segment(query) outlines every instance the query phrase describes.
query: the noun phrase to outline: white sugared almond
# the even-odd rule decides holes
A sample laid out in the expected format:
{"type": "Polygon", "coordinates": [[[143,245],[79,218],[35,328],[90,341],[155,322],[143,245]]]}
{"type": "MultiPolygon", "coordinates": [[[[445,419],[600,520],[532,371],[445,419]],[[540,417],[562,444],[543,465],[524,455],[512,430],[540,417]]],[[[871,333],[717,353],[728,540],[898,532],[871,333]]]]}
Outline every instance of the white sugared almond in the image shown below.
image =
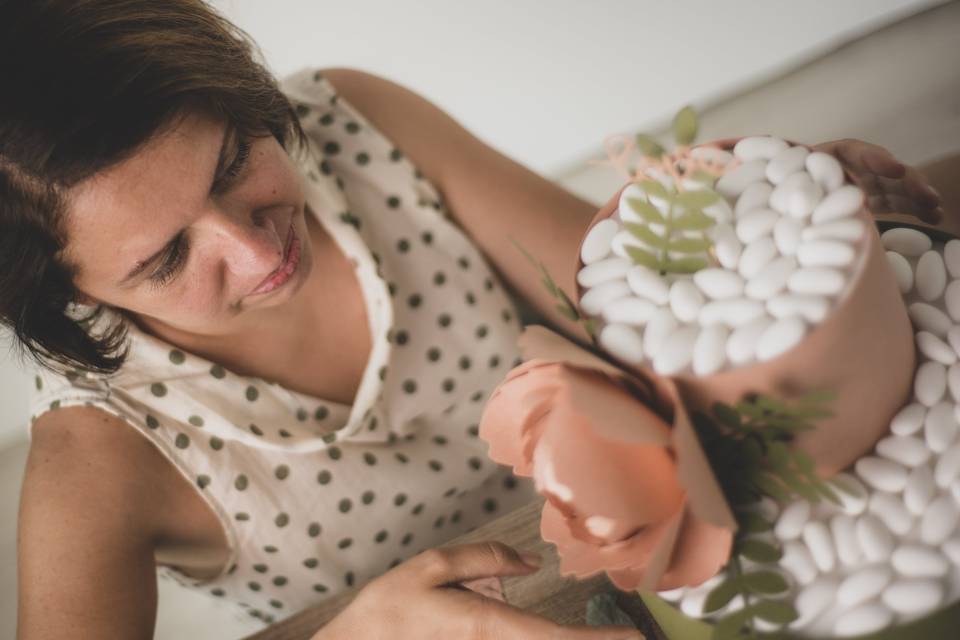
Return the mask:
{"type": "Polygon", "coordinates": [[[898,227],[885,231],[881,236],[881,240],[884,247],[888,250],[895,251],[907,257],[918,257],[928,250],[932,247],[932,241],[927,235],[917,230],[904,227],[898,227]]]}
{"type": "Polygon", "coordinates": [[[594,225],[587,234],[583,241],[581,248],[581,259],[586,266],[598,261],[609,255],[611,248],[611,242],[614,236],[619,230],[619,226],[616,221],[609,219],[605,219],[594,225]]]}
{"type": "Polygon", "coordinates": [[[743,161],[748,161],[758,159],[770,160],[780,152],[788,148],[788,143],[781,139],[768,136],[755,136],[741,139],[734,147],[733,152],[734,156],[743,161]]]}

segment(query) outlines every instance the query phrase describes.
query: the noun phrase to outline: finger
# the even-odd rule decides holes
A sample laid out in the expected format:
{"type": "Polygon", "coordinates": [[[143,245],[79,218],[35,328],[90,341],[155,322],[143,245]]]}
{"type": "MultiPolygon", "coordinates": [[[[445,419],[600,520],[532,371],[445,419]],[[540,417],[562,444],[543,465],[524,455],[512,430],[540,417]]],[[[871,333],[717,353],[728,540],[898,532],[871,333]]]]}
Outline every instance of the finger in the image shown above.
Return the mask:
{"type": "Polygon", "coordinates": [[[518,551],[498,541],[488,541],[477,543],[430,549],[416,556],[407,563],[421,582],[430,586],[440,586],[446,584],[496,576],[513,576],[526,575],[536,571],[538,567],[532,566],[533,558],[526,562],[518,551]]]}
{"type": "Polygon", "coordinates": [[[863,142],[864,146],[860,152],[861,161],[866,168],[876,174],[888,178],[899,178],[905,175],[906,171],[906,166],[901,163],[885,148],[863,142]]]}
{"type": "Polygon", "coordinates": [[[882,194],[868,197],[868,206],[873,214],[885,214],[890,213],[911,215],[928,224],[938,224],[942,221],[943,213],[941,207],[931,208],[918,206],[914,199],[893,194],[882,194]]]}
{"type": "Polygon", "coordinates": [[[911,167],[903,181],[906,193],[932,208],[942,204],[941,198],[921,173],[911,167]]]}
{"type": "Polygon", "coordinates": [[[900,178],[906,173],[906,167],[901,163],[885,148],[858,140],[847,139],[831,143],[830,151],[840,159],[847,169],[859,174],[870,173],[889,178],[900,178]]]}
{"type": "Polygon", "coordinates": [[[861,177],[858,184],[866,193],[868,198],[876,196],[896,197],[902,199],[912,201],[912,209],[936,209],[940,204],[940,199],[935,193],[931,191],[922,178],[908,173],[903,179],[893,179],[870,175],[861,177]]]}
{"type": "Polygon", "coordinates": [[[938,223],[942,214],[938,207],[939,201],[926,187],[922,179],[909,173],[902,179],[891,179],[870,174],[858,175],[858,185],[865,193],[868,205],[873,213],[903,213],[913,215],[928,223],[934,224],[938,223]]]}

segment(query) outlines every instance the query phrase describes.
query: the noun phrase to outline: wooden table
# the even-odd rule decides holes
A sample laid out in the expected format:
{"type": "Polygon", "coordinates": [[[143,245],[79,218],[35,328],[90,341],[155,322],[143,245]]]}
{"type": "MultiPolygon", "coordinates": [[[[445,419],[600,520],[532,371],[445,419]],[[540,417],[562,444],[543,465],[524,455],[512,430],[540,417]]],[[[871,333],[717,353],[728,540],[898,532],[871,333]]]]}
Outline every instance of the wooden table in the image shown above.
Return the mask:
{"type": "MultiPolygon", "coordinates": [[[[586,603],[592,595],[601,592],[610,592],[616,597],[618,606],[630,615],[649,640],[667,640],[636,593],[624,593],[615,589],[602,574],[584,581],[560,577],[558,573],[559,560],[554,547],[541,539],[539,532],[539,516],[543,500],[539,500],[488,523],[483,526],[448,543],[452,545],[493,539],[501,541],[521,551],[533,551],[541,554],[543,565],[540,570],[529,576],[502,579],[507,602],[521,609],[538,614],[561,624],[583,624],[586,603]]],[[[304,610],[250,637],[246,640],[307,640],[349,603],[357,593],[355,589],[330,598],[315,606],[304,610]]]]}

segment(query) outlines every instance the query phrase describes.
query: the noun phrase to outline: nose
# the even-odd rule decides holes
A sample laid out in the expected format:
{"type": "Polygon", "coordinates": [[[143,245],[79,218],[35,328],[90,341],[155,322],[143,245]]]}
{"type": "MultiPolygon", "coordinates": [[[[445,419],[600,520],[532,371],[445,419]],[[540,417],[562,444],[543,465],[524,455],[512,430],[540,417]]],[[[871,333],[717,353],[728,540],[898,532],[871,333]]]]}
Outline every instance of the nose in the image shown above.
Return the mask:
{"type": "Polygon", "coordinates": [[[212,235],[216,253],[221,259],[223,269],[244,282],[250,290],[279,266],[283,255],[285,238],[280,236],[281,232],[273,211],[256,211],[243,216],[235,216],[219,212],[211,216],[210,224],[214,232],[212,235]]]}

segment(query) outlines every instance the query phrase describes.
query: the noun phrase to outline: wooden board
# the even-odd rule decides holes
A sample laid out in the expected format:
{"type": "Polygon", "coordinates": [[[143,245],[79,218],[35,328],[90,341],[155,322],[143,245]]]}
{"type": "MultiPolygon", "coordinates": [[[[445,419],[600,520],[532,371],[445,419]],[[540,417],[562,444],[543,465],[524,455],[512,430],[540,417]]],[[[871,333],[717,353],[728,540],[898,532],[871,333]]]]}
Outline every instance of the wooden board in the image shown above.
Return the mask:
{"type": "MultiPolygon", "coordinates": [[[[617,591],[602,574],[581,582],[558,575],[559,560],[554,546],[542,541],[539,531],[539,516],[543,500],[539,500],[488,523],[469,533],[450,541],[448,545],[476,542],[486,540],[499,540],[521,551],[533,551],[541,554],[543,565],[539,571],[529,576],[503,579],[504,591],[507,602],[521,609],[538,614],[561,624],[583,624],[586,604],[590,597],[599,592],[609,592],[615,595],[619,606],[632,617],[649,640],[666,640],[638,595],[617,591]]],[[[246,640],[308,640],[353,599],[357,590],[350,590],[294,615],[250,637],[246,640]]]]}

